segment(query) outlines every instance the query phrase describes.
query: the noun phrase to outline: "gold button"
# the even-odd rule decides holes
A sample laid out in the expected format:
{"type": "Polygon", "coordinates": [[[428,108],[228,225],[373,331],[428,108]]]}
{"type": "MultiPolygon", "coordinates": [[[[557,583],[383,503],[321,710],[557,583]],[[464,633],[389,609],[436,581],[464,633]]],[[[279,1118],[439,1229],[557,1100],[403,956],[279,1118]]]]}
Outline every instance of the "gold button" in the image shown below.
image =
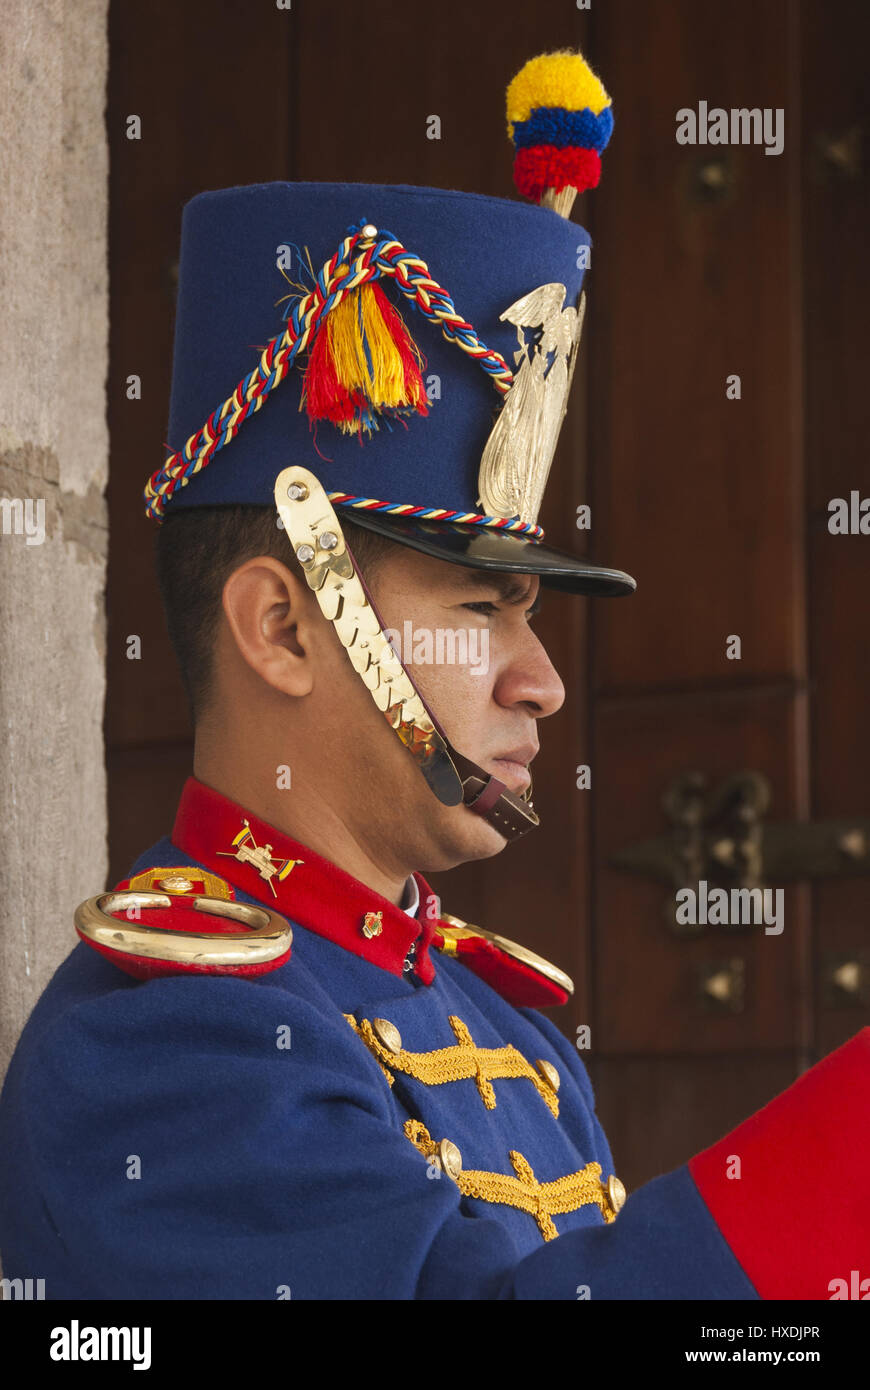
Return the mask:
{"type": "Polygon", "coordinates": [[[398,1054],[402,1049],[402,1039],[399,1031],[394,1024],[385,1019],[375,1018],[372,1023],[373,1030],[380,1043],[391,1053],[398,1054]]]}
{"type": "Polygon", "coordinates": [[[451,1179],[457,1180],[462,1170],[461,1152],[453,1142],[447,1139],[442,1139],[439,1145],[438,1154],[442,1168],[451,1179]]]}
{"type": "Polygon", "coordinates": [[[537,1059],[536,1066],[543,1079],[554,1093],[558,1092],[560,1085],[560,1076],[556,1067],[549,1061],[545,1059],[537,1059]]]}
{"type": "Polygon", "coordinates": [[[607,1186],[607,1190],[610,1203],[615,1213],[619,1212],[623,1206],[626,1200],[626,1191],[624,1185],[618,1177],[611,1175],[608,1179],[607,1186]]]}
{"type": "Polygon", "coordinates": [[[177,875],[173,876],[168,876],[159,880],[158,886],[168,893],[187,893],[192,891],[193,885],[191,881],[184,876],[177,875]]]}

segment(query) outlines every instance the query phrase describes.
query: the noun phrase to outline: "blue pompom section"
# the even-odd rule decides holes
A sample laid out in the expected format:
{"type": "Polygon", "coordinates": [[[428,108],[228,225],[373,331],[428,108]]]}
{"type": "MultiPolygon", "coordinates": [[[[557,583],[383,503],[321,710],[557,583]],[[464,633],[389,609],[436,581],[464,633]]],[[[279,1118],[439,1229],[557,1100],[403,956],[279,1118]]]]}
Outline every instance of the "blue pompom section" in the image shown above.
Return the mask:
{"type": "Polygon", "coordinates": [[[557,107],[542,107],[535,110],[527,121],[513,123],[513,139],[516,149],[548,144],[557,148],[576,147],[594,150],[599,153],[607,146],[613,131],[612,106],[606,106],[597,117],[588,106],[581,111],[573,111],[557,107]]]}

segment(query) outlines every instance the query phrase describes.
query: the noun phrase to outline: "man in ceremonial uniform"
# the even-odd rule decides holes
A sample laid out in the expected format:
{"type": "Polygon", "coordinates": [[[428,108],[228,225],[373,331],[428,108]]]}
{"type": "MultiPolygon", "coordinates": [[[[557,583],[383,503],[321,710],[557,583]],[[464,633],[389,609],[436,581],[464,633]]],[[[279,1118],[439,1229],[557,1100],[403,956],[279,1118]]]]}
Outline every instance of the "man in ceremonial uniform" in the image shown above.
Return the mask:
{"type": "Polygon", "coordinates": [[[870,1225],[867,1173],[870,1030],[864,1031],[712,1148],[625,1197],[581,1058],[539,1008],[567,1001],[572,982],[533,951],[448,913],[424,875],[497,853],[537,827],[528,768],[538,746],[537,721],[560,708],[564,687],[528,622],[542,587],[601,597],[631,594],[629,574],[559,553],[545,543],[537,519],[579,348],[588,235],[569,218],[574,191],[593,185],[612,124],[608,95],[577,54],[533,60],[508,89],[518,186],[532,204],[424,188],[275,183],[202,194],[185,207],[169,438],[180,445],[146,487],[170,629],[195,716],[195,756],[170,835],[142,854],[122,884],[81,904],[74,917],[80,940],[45,991],[22,1036],[0,1101],[0,1253],[7,1278],[43,1278],[47,1298],[548,1298],[829,1298],[866,1255],[870,1225]],[[416,634],[450,633],[487,660],[426,660],[401,640],[408,623],[416,634]],[[836,1202],[820,1199],[819,1176],[836,1183],[836,1202]]]}

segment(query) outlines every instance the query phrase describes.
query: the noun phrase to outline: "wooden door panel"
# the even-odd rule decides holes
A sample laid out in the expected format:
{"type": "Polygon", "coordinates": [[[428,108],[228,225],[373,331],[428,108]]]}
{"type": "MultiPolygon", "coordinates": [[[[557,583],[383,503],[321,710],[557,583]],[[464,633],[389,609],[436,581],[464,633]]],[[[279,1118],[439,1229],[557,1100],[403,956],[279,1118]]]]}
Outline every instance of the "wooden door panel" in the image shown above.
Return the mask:
{"type": "Polygon", "coordinates": [[[674,897],[666,886],[608,868],[609,857],[629,844],[669,831],[661,806],[662,792],[677,774],[696,769],[709,777],[712,785],[745,767],[762,773],[772,785],[772,818],[793,819],[805,795],[795,770],[804,733],[806,699],[798,692],[776,688],[712,696],[608,701],[596,714],[594,829],[598,868],[595,904],[595,996],[598,1027],[593,1047],[605,1053],[715,1052],[747,1048],[786,1048],[799,1040],[796,989],[798,960],[806,930],[806,889],[793,885],[785,888],[782,935],[765,935],[762,926],[742,930],[712,925],[694,939],[676,935],[665,922],[664,908],[674,897]],[[712,1013],[704,1009],[695,974],[707,965],[734,957],[743,960],[746,974],[746,1006],[742,1013],[712,1013]]]}
{"type": "Polygon", "coordinates": [[[108,811],[111,830],[109,882],[113,885],[128,874],[131,866],[141,853],[161,838],[171,833],[180,792],[191,769],[191,745],[186,742],[174,744],[166,742],[143,747],[120,748],[108,751],[107,762],[109,792],[108,811]]]}
{"type": "MultiPolygon", "coordinates": [[[[870,310],[867,249],[870,238],[870,187],[867,175],[870,128],[865,57],[870,39],[870,9],[859,0],[842,0],[835,6],[811,0],[802,7],[801,77],[803,96],[803,152],[805,196],[803,202],[806,423],[808,490],[808,619],[812,673],[812,808],[814,817],[870,816],[870,740],[866,733],[870,667],[870,536],[830,534],[828,503],[835,497],[849,498],[853,489],[870,498],[870,393],[867,389],[867,326],[870,310]]],[[[840,1044],[870,1021],[870,877],[818,883],[814,891],[812,989],[817,1022],[815,1049],[820,1056],[840,1044]],[[863,969],[862,987],[851,993],[832,987],[831,972],[851,962],[863,969]]]]}
{"type": "Polygon", "coordinates": [[[607,5],[597,17],[598,61],[621,100],[594,213],[595,243],[590,291],[591,394],[598,407],[591,421],[595,527],[606,551],[638,577],[638,594],[624,610],[596,621],[596,685],[599,693],[797,675],[803,668],[801,601],[800,471],[794,467],[799,384],[795,354],[794,289],[799,269],[785,211],[794,192],[797,165],[791,155],[766,156],[762,147],[683,146],[676,143],[676,110],[704,99],[711,105],[785,107],[788,92],[790,6],[784,1],[732,4],[722,25],[691,0],[663,6],[607,5]],[[711,198],[700,180],[703,168],[722,168],[726,192],[711,198]],[[725,637],[734,632],[743,638],[744,658],[739,668],[725,660],[725,637]],[[741,376],[742,399],[726,400],[726,378],[741,376]]]}
{"type": "Polygon", "coordinates": [[[733,1050],[719,1056],[619,1057],[593,1059],[590,1067],[597,1100],[597,1112],[608,1137],[616,1170],[629,1192],[655,1176],[673,1170],[733,1128],[790,1084],[795,1075],[793,1054],[733,1050]]]}

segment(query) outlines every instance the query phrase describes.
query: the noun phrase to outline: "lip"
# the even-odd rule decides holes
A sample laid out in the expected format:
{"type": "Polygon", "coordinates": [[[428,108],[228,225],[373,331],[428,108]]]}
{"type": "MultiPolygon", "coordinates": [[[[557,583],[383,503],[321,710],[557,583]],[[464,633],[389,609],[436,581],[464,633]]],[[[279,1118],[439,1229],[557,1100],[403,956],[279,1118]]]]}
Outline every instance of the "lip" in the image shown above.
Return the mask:
{"type": "Polygon", "coordinates": [[[514,792],[521,791],[531,784],[531,776],[527,766],[537,754],[539,748],[534,745],[526,745],[508,751],[503,755],[492,760],[495,765],[493,772],[514,792]]]}
{"type": "Polygon", "coordinates": [[[539,745],[535,744],[519,745],[512,749],[506,750],[502,755],[497,755],[495,760],[500,761],[515,762],[524,767],[533,760],[539,750],[539,745]]]}
{"type": "Polygon", "coordinates": [[[510,790],[516,792],[524,789],[531,783],[531,776],[527,768],[522,764],[513,760],[501,759],[493,759],[493,772],[510,790]]]}

